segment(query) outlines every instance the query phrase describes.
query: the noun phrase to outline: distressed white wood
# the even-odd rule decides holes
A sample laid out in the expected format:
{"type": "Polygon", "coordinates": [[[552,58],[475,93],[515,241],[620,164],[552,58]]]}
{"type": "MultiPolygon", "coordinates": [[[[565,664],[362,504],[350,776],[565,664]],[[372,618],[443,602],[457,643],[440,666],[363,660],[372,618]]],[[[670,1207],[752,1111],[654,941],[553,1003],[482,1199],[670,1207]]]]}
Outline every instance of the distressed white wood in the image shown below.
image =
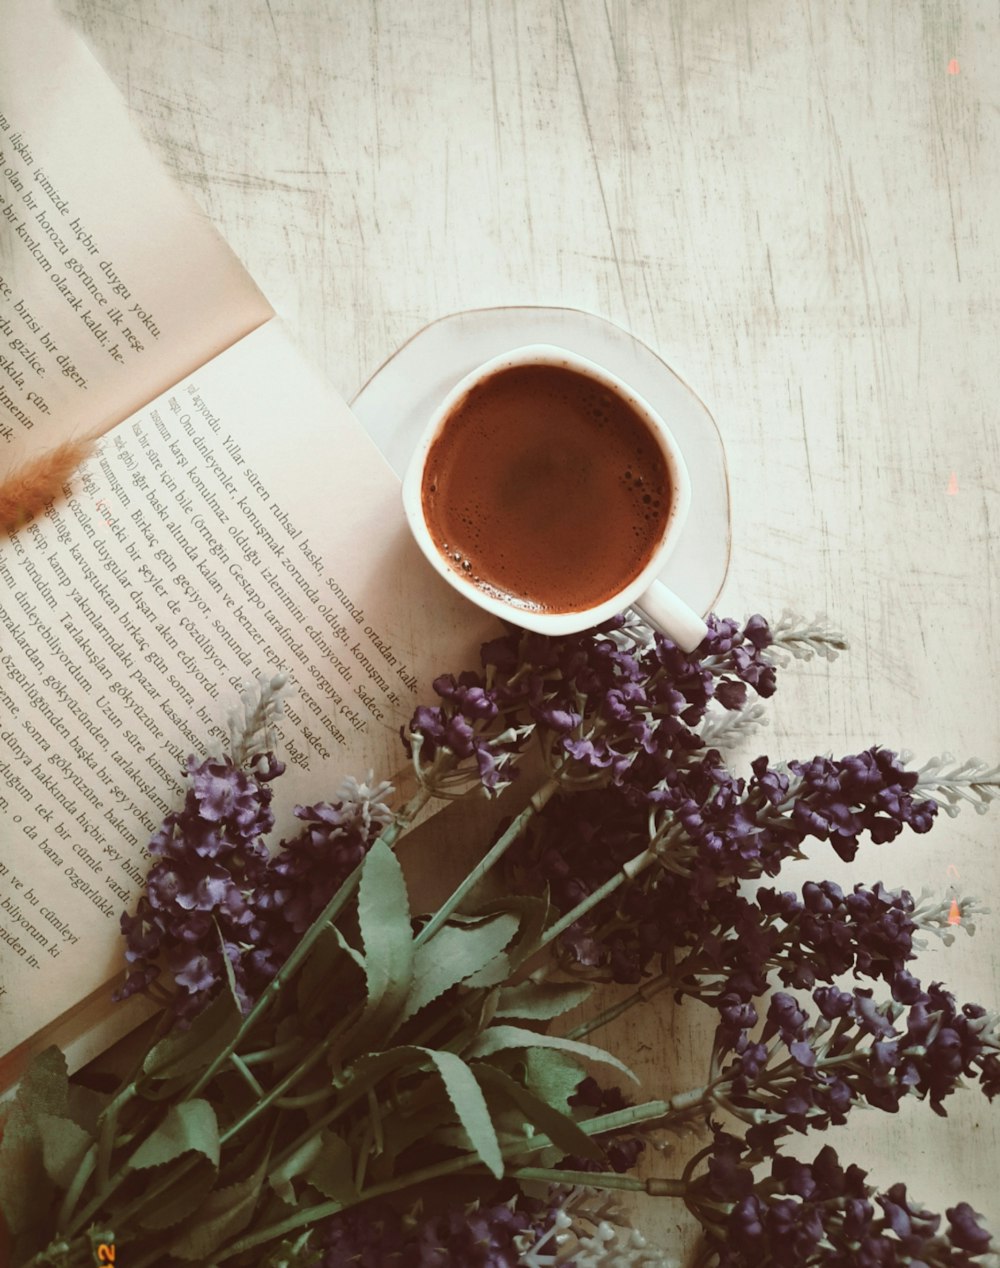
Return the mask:
{"type": "MultiPolygon", "coordinates": [[[[679,370],[712,409],[730,454],[734,549],[723,612],[824,611],[850,635],[850,655],[788,672],[762,745],[775,757],[851,751],[872,741],[916,751],[1000,758],[1000,588],[997,583],[1000,265],[995,239],[1000,209],[1000,11],[988,0],[930,0],[924,5],[822,0],[530,0],[370,0],[61,0],[123,92],[139,125],[234,247],[315,360],[347,396],[421,324],[455,310],[498,304],[578,305],[629,328],[679,370]]],[[[895,1118],[861,1110],[833,1141],[883,1183],[906,1179],[911,1193],[937,1210],[966,1198],[1000,1230],[1000,1112],[971,1090],[940,1120],[921,1104],[895,1118]]],[[[863,852],[854,868],[835,868],[822,848],[808,871],[946,892],[953,880],[994,908],[973,938],[923,960],[921,975],[946,979],[961,998],[1000,1004],[1000,870],[995,863],[1000,815],[941,822],[930,836],[863,852]]],[[[700,1074],[704,1039],[683,1012],[627,1035],[645,1074],[679,1088],[700,1074]]],[[[681,1218],[668,1203],[645,1222],[667,1239],[681,1218]]],[[[801,1144],[810,1157],[825,1140],[801,1144]]]]}

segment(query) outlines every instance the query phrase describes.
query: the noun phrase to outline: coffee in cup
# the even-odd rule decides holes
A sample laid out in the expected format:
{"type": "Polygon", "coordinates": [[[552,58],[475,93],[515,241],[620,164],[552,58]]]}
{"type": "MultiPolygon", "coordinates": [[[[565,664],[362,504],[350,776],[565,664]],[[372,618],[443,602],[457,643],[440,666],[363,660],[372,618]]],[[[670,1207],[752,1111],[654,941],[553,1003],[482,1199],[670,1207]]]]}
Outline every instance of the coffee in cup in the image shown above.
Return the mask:
{"type": "Polygon", "coordinates": [[[434,414],[404,479],[404,505],[415,536],[431,563],[453,585],[484,608],[525,627],[549,634],[569,633],[594,625],[633,603],[688,651],[703,638],[706,626],[699,616],[654,580],[683,525],[690,497],[689,478],[675,441],[651,407],[606,370],[563,349],[538,344],[495,358],[461,382],[434,414]]]}

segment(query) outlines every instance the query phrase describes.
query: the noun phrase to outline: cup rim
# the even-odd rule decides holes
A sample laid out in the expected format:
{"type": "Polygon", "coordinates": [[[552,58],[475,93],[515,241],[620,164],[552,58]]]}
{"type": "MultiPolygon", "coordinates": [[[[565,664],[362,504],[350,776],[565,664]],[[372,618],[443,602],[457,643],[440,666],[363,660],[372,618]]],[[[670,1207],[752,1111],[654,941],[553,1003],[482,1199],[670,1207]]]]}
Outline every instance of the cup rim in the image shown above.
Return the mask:
{"type": "Polygon", "coordinates": [[[690,475],[677,441],[660,413],[625,381],[587,357],[553,344],[536,343],[522,346],[490,358],[469,372],[449,391],[430,416],[411,457],[402,482],[403,507],[413,536],[431,565],[454,588],[479,607],[519,627],[550,636],[572,634],[602,623],[631,605],[655,581],[674,548],[686,521],[691,499],[690,475]],[[599,605],[572,611],[532,611],[491,596],[453,570],[441,555],[427,527],[423,511],[421,491],[426,459],[445,421],[475,386],[500,371],[524,365],[556,365],[581,373],[615,392],[641,417],[655,437],[667,463],[673,495],[665,527],[645,566],[635,577],[599,605]]]}

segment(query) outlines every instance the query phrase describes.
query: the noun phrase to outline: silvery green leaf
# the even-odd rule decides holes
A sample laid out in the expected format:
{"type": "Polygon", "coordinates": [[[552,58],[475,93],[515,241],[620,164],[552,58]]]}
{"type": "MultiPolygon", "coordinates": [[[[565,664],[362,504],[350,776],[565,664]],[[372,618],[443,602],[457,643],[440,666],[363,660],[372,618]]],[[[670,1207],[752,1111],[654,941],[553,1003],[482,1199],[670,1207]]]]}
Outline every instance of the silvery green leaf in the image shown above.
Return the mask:
{"type": "Polygon", "coordinates": [[[271,1170],[268,1176],[268,1182],[273,1190],[283,1201],[294,1205],[298,1198],[290,1181],[306,1174],[322,1149],[322,1143],[319,1134],[309,1138],[283,1162],[271,1170]]]}
{"type": "Polygon", "coordinates": [[[358,895],[358,918],[364,953],[367,994],[367,1004],[359,1026],[359,1033],[384,1033],[394,1026],[410,988],[414,957],[408,896],[402,870],[392,850],[377,840],[364,860],[358,895]]]}
{"type": "Polygon", "coordinates": [[[43,1164],[47,1174],[61,1191],[68,1188],[86,1152],[93,1147],[93,1137],[70,1118],[43,1112],[38,1116],[37,1123],[42,1144],[43,1164]]]}
{"type": "Polygon", "coordinates": [[[505,953],[511,972],[536,953],[539,941],[549,920],[550,905],[546,899],[524,895],[508,895],[486,903],[478,909],[481,916],[505,913],[515,914],[520,922],[518,932],[505,953]]]}
{"type": "Polygon", "coordinates": [[[598,1161],[603,1159],[603,1152],[593,1139],[586,1134],[572,1117],[562,1112],[503,1072],[482,1061],[474,1067],[476,1076],[486,1091],[497,1093],[517,1107],[526,1121],[545,1135],[566,1154],[576,1155],[598,1161]]]}
{"type": "Polygon", "coordinates": [[[498,998],[495,1016],[499,1018],[517,1018],[531,1020],[547,1020],[557,1017],[582,1003],[593,991],[593,985],[568,982],[534,982],[529,979],[516,985],[503,989],[498,998]]]}
{"type": "Polygon", "coordinates": [[[474,925],[446,925],[417,950],[414,959],[412,984],[399,1022],[405,1021],[452,987],[481,972],[499,956],[517,932],[519,921],[514,915],[498,915],[474,925]]]}
{"type": "Polygon", "coordinates": [[[496,1133],[483,1092],[472,1070],[461,1058],[450,1052],[427,1050],[441,1077],[449,1098],[468,1137],[472,1147],[495,1177],[500,1178],[504,1171],[504,1163],[496,1133]]]}
{"type": "Polygon", "coordinates": [[[636,1075],[615,1056],[598,1047],[509,1025],[492,1026],[476,1037],[464,1053],[469,1059],[482,1058],[509,1049],[551,1048],[605,1064],[609,1064],[634,1081],[639,1081],[636,1075]]]}
{"type": "Polygon", "coordinates": [[[44,1217],[52,1186],[45,1169],[43,1144],[38,1121],[43,1114],[65,1117],[67,1106],[67,1074],[65,1058],[57,1048],[49,1047],[33,1059],[27,1068],[7,1117],[0,1147],[0,1205],[10,1231],[16,1234],[31,1227],[44,1217]]]}
{"type": "Polygon", "coordinates": [[[219,1131],[215,1113],[208,1100],[196,1099],[171,1105],[159,1126],[142,1143],[126,1164],[127,1170],[136,1171],[162,1165],[190,1152],[198,1153],[205,1157],[213,1167],[218,1168],[220,1153],[219,1131]]]}
{"type": "Polygon", "coordinates": [[[464,1061],[455,1054],[413,1045],[406,1045],[378,1053],[366,1054],[349,1069],[350,1084],[364,1082],[371,1089],[386,1075],[403,1071],[408,1066],[413,1067],[413,1073],[433,1070],[440,1076],[449,1099],[472,1146],[489,1169],[497,1176],[502,1175],[503,1165],[498,1141],[483,1094],[472,1072],[464,1061]]]}
{"type": "Polygon", "coordinates": [[[586,1074],[585,1069],[575,1057],[553,1048],[531,1048],[524,1055],[524,1069],[523,1082],[530,1091],[561,1112],[569,1113],[571,1109],[570,1102],[586,1074]]]}
{"type": "Polygon", "coordinates": [[[342,1202],[347,1205],[357,1199],[357,1192],[354,1181],[354,1167],[350,1149],[344,1140],[334,1132],[326,1130],[321,1133],[320,1148],[306,1174],[306,1180],[328,1199],[342,1202]]]}
{"type": "Polygon", "coordinates": [[[269,1155],[265,1153],[255,1170],[244,1179],[211,1192],[203,1203],[198,1207],[197,1218],[188,1222],[183,1232],[169,1247],[170,1255],[180,1259],[208,1263],[214,1251],[230,1238],[242,1232],[251,1221],[259,1198],[269,1155]]]}

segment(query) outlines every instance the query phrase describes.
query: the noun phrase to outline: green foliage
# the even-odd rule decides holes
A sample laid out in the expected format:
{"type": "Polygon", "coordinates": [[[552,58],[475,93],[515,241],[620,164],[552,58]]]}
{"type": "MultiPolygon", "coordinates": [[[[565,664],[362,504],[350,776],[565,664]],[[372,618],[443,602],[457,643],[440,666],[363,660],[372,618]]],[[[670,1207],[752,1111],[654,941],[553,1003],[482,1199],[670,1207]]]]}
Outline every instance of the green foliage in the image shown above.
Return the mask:
{"type": "Polygon", "coordinates": [[[128,1170],[135,1171],[161,1166],[192,1152],[204,1156],[214,1167],[218,1166],[220,1151],[218,1126],[214,1110],[208,1100],[196,1099],[171,1105],[156,1129],[133,1153],[128,1164],[128,1170]]]}
{"type": "Polygon", "coordinates": [[[92,1227],[113,1229],[123,1260],[178,1265],[226,1260],[227,1267],[310,1265],[317,1258],[310,1231],[315,1221],[379,1194],[406,1190],[422,1175],[501,1178],[513,1168],[570,1154],[597,1160],[602,1154],[569,1102],[590,1060],[626,1068],[599,1048],[549,1035],[540,1029],[586,998],[588,986],[521,979],[524,967],[542,944],[549,909],[544,898],[507,897],[458,913],[445,906],[430,926],[412,916],[402,871],[388,843],[379,840],[365,858],[354,898],[321,916],[304,936],[292,970],[281,974],[249,1018],[242,1014],[230,971],[220,992],[187,1029],[172,1028],[145,1051],[135,1075],[107,1094],[69,1085],[62,1055],[52,1049],[34,1062],[12,1108],[0,1154],[0,1202],[15,1235],[15,1265],[80,1261],[92,1227]]]}
{"type": "Polygon", "coordinates": [[[576,1007],[589,997],[594,988],[591,984],[566,982],[546,982],[536,983],[530,979],[500,990],[494,1014],[497,1018],[513,1018],[522,1020],[543,1021],[551,1020],[576,1007]]]}
{"type": "Polygon", "coordinates": [[[68,1117],[42,1112],[37,1117],[36,1124],[41,1141],[43,1166],[46,1174],[59,1189],[68,1188],[87,1151],[96,1148],[91,1134],[68,1117]]]}
{"type": "Polygon", "coordinates": [[[414,954],[408,896],[401,868],[392,851],[381,842],[376,842],[365,859],[359,887],[357,910],[359,927],[364,950],[364,967],[367,997],[360,1022],[352,1035],[351,1052],[363,1050],[374,1037],[394,1032],[411,986],[414,954]]]}
{"type": "Polygon", "coordinates": [[[484,1058],[496,1053],[511,1049],[550,1048],[610,1065],[637,1083],[638,1077],[615,1056],[595,1046],[510,1025],[491,1026],[479,1033],[466,1051],[466,1056],[484,1058]]]}
{"type": "Polygon", "coordinates": [[[52,1175],[52,1169],[60,1169],[54,1159],[46,1166],[43,1121],[54,1119],[61,1122],[65,1117],[68,1101],[66,1059],[58,1049],[51,1047],[41,1053],[29,1066],[7,1117],[0,1150],[0,1201],[8,1227],[14,1235],[24,1234],[42,1221],[46,1203],[59,1183],[52,1175]]]}
{"type": "Polygon", "coordinates": [[[214,1252],[230,1238],[243,1231],[252,1219],[258,1200],[268,1160],[265,1156],[254,1171],[243,1179],[213,1191],[199,1207],[197,1220],[188,1221],[184,1230],[170,1245],[170,1253],[178,1259],[206,1263],[214,1252]]]}
{"type": "MultiPolygon", "coordinates": [[[[400,1021],[406,1021],[453,987],[479,974],[479,985],[492,985],[493,981],[483,980],[484,970],[498,961],[501,953],[517,932],[519,925],[517,917],[511,914],[496,914],[469,924],[444,926],[417,950],[410,984],[400,1021]]],[[[500,969],[509,972],[509,963],[502,959],[500,969]]]]}

